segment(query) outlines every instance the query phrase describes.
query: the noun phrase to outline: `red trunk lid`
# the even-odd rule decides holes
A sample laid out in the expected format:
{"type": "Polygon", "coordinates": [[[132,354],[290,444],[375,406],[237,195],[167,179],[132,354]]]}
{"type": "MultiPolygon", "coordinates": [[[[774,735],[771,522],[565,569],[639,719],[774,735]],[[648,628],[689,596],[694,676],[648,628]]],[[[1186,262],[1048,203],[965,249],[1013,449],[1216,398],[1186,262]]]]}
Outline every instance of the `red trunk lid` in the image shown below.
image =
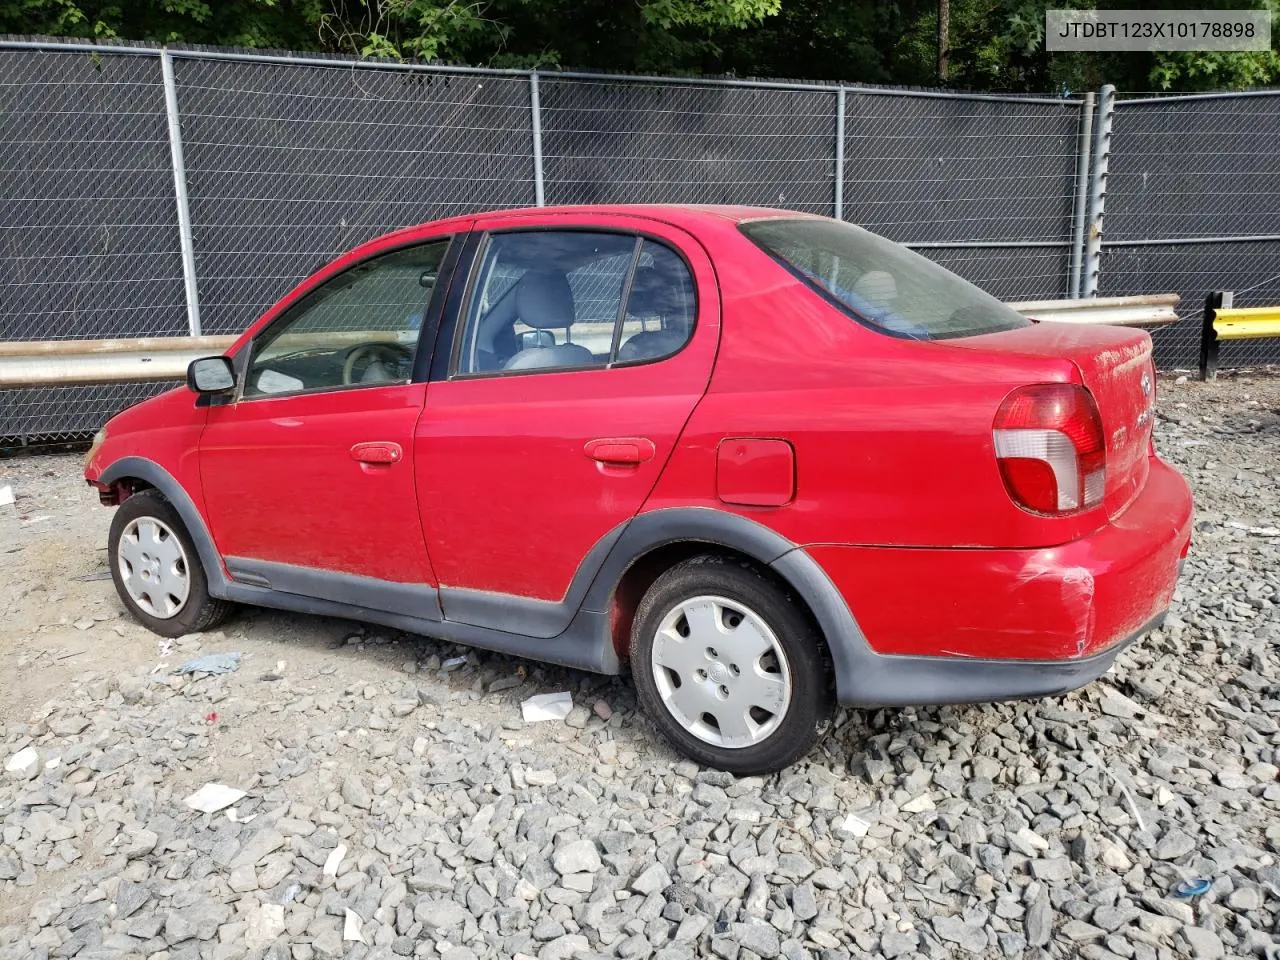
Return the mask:
{"type": "MultiPolygon", "coordinates": [[[[1119,327],[1047,322],[1038,322],[1026,327],[1004,332],[948,341],[950,345],[984,351],[1057,361],[1070,361],[1077,370],[1080,380],[1094,396],[1101,416],[1106,448],[1106,486],[1105,505],[1109,516],[1115,517],[1145,485],[1149,468],[1148,454],[1154,417],[1155,383],[1151,338],[1145,331],[1119,327]]],[[[1052,377],[1052,370],[1028,368],[1028,382],[1052,377]]]]}

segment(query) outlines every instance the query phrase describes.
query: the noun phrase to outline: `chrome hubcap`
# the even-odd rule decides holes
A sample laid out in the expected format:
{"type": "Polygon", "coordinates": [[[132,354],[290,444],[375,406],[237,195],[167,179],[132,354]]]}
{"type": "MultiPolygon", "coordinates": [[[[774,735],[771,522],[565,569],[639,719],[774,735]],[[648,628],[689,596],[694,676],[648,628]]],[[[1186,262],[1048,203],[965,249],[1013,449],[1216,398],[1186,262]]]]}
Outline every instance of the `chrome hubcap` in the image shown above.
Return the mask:
{"type": "Polygon", "coordinates": [[[785,716],[791,702],[792,688],[788,663],[776,635],[759,615],[741,603],[721,597],[700,596],[679,603],[664,616],[652,646],[651,659],[656,686],[666,710],[685,730],[707,743],[726,748],[741,748],[758,744],[772,735],[785,716]]]}
{"type": "Polygon", "coordinates": [[[141,517],[128,522],[120,538],[117,553],[121,579],[131,599],[146,613],[159,619],[168,619],[177,615],[184,607],[189,593],[190,581],[188,560],[180,540],[166,524],[154,517],[141,517]]]}

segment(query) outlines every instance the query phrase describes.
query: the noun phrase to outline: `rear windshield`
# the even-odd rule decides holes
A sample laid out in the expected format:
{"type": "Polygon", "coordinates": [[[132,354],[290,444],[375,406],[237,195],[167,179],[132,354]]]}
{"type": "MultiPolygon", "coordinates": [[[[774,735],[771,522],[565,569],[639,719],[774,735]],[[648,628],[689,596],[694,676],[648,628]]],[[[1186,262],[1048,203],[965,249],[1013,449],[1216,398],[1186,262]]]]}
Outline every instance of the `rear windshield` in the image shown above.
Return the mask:
{"type": "Polygon", "coordinates": [[[1003,331],[1026,326],[1031,322],[1006,305],[946,269],[896,243],[849,224],[829,219],[777,219],[744,222],[740,227],[746,236],[811,286],[862,323],[896,336],[924,340],[955,338],[1003,331]]]}

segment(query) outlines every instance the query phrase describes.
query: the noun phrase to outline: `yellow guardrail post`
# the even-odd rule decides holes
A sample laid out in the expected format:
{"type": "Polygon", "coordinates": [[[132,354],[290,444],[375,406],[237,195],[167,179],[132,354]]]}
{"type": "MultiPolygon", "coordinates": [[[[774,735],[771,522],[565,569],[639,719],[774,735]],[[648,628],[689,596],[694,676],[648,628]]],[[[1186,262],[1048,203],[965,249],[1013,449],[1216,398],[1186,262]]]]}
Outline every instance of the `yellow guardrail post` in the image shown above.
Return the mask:
{"type": "Polygon", "coordinates": [[[1216,379],[1219,345],[1224,340],[1267,338],[1280,338],[1280,306],[1248,307],[1235,308],[1231,291],[1216,291],[1208,294],[1203,317],[1200,351],[1200,375],[1202,380],[1216,379]]]}

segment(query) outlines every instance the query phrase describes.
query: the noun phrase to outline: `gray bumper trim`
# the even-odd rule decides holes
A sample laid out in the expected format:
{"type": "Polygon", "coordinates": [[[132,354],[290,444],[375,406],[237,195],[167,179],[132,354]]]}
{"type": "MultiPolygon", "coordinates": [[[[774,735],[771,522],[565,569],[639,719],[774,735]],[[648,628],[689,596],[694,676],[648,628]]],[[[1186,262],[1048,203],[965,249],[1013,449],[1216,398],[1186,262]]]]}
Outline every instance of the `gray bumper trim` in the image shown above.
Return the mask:
{"type": "Polygon", "coordinates": [[[1088,684],[1109,670],[1120,653],[1148,632],[1159,627],[1166,615],[1162,612],[1129,636],[1100,653],[1090,657],[1071,660],[998,660],[973,658],[872,655],[859,658],[857,677],[837,678],[837,689],[858,691],[856,699],[844,702],[863,707],[974,703],[1038,698],[1060,694],[1088,684]]]}

